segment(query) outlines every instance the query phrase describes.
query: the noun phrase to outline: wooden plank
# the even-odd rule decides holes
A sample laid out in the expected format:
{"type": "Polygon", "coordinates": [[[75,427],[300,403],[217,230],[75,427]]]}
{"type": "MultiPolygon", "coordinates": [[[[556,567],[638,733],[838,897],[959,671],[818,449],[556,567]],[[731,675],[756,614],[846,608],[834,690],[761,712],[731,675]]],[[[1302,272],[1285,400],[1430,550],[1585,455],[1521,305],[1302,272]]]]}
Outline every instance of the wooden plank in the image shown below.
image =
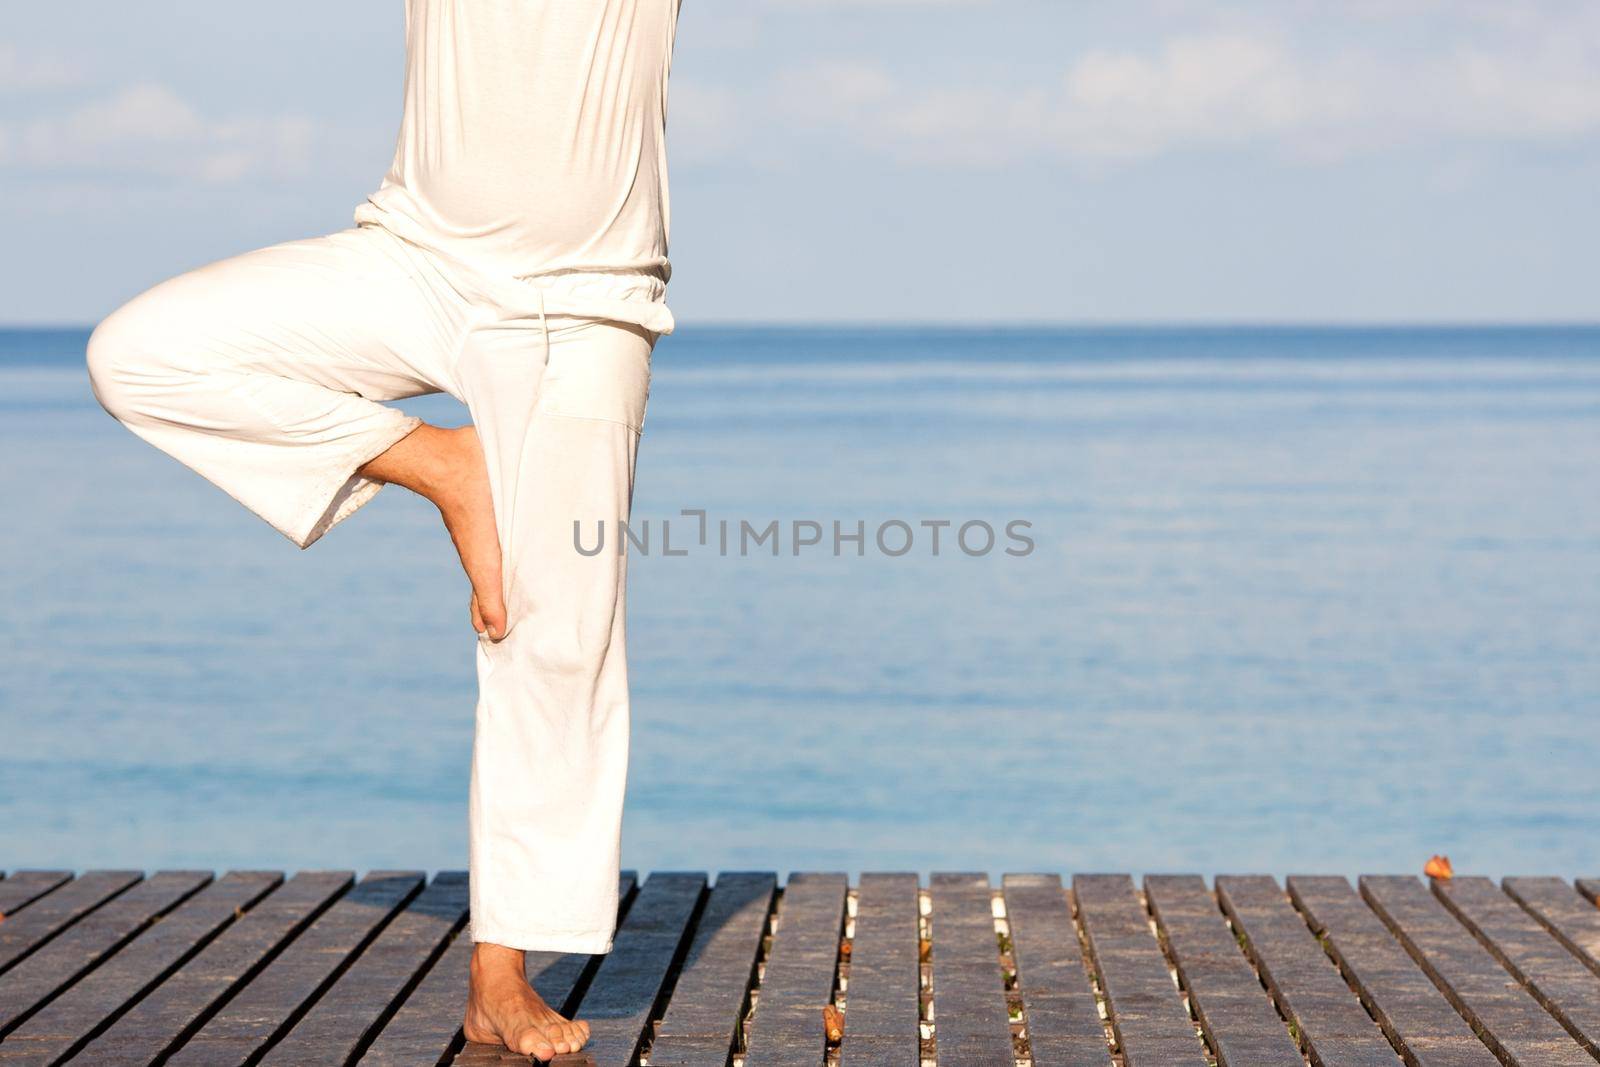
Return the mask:
{"type": "Polygon", "coordinates": [[[590,1025],[592,1035],[584,1054],[603,1067],[630,1063],[639,1052],[657,1002],[664,991],[670,969],[684,946],[707,883],[704,873],[652,873],[644,884],[617,932],[611,952],[606,955],[574,1013],[590,1025]]]}
{"type": "Polygon", "coordinates": [[[1202,1043],[1167,969],[1166,962],[1128,875],[1075,875],[1072,889],[1115,1036],[1127,1067],[1203,1067],[1206,1063],[1202,1043]]]}
{"type": "Polygon", "coordinates": [[[1594,878],[1580,878],[1575,882],[1578,892],[1592,903],[1600,907],[1600,879],[1594,878]]]}
{"type": "Polygon", "coordinates": [[[301,1067],[313,1063],[345,1063],[356,1055],[387,1019],[392,1009],[466,920],[469,887],[466,872],[442,872],[394,918],[260,1062],[271,1067],[301,1067]]]}
{"type": "Polygon", "coordinates": [[[1541,925],[1485,877],[1462,877],[1434,883],[1433,890],[1444,905],[1590,1054],[1600,1058],[1600,979],[1577,959],[1541,925]]]}
{"type": "Polygon", "coordinates": [[[0,1036],[6,1033],[136,935],[143,928],[212,880],[211,872],[165,870],[141,882],[89,914],[26,957],[0,977],[0,1036]]]}
{"type": "Polygon", "coordinates": [[[473,943],[468,933],[462,930],[387,1024],[359,1061],[364,1067],[407,1067],[448,1063],[461,1040],[463,1012],[468,993],[469,969],[473,943]]]}
{"type": "Polygon", "coordinates": [[[131,1067],[155,1062],[211,1017],[216,1008],[253,976],[280,947],[304,929],[338,895],[344,892],[354,880],[349,872],[301,872],[271,893],[118,1019],[109,1029],[93,1040],[73,1061],[93,1067],[131,1067]]]}
{"type": "MultiPolygon", "coordinates": [[[[411,1067],[449,1062],[461,1042],[461,1020],[468,993],[469,967],[474,942],[465,930],[459,934],[384,1028],[359,1062],[365,1067],[411,1067]]],[[[529,980],[554,1009],[569,1015],[570,1002],[586,969],[598,966],[598,957],[585,954],[528,953],[525,963],[529,980]]],[[[625,916],[637,882],[634,872],[622,872],[619,883],[619,910],[625,916]]],[[[480,1058],[490,1052],[486,1046],[477,1053],[480,1058]]]]}
{"type": "Polygon", "coordinates": [[[746,1036],[746,1067],[783,1067],[823,1063],[824,1049],[823,1007],[832,1001],[848,886],[843,873],[798,873],[790,875],[778,908],[773,939],[746,1036]]]}
{"type": "Polygon", "coordinates": [[[1023,1000],[1027,1036],[1035,1063],[1074,1067],[1103,1067],[1110,1063],[1110,1050],[1089,980],[1068,897],[1057,874],[1006,874],[1003,880],[1007,916],[1019,990],[1023,1000]]]}
{"type": "Polygon", "coordinates": [[[1362,895],[1422,968],[1503,1062],[1516,1067],[1594,1067],[1594,1061],[1530,994],[1508,978],[1505,968],[1412,876],[1363,876],[1360,881],[1362,895]]]}
{"type": "Polygon", "coordinates": [[[1502,885],[1505,892],[1548,930],[1553,936],[1594,973],[1600,974],[1600,910],[1560,878],[1509,877],[1503,880],[1502,885]]]}
{"type": "MultiPolygon", "coordinates": [[[[314,916],[349,885],[349,875],[300,876],[276,887],[273,873],[235,872],[202,889],[203,872],[95,872],[75,881],[60,872],[19,872],[0,880],[0,1032],[0,1065],[197,1063],[347,1063],[378,1032],[362,1063],[422,1065],[452,1062],[471,940],[461,934],[463,879],[443,876],[405,907],[420,880],[376,918],[345,907],[361,889],[320,915],[341,920],[324,930],[314,916]]],[[[1363,878],[1359,897],[1344,879],[1291,878],[1296,911],[1270,877],[1218,878],[1215,902],[1197,877],[1146,879],[1147,901],[1220,1066],[1285,1064],[1294,1042],[1270,1005],[1290,1021],[1314,1067],[1495,1067],[1571,1067],[1600,1061],[1600,912],[1580,891],[1600,895],[1600,883],[1512,877],[1503,886],[1467,876],[1428,888],[1414,878],[1363,878]],[[1236,945],[1217,910],[1219,904],[1242,937],[1236,945]]],[[[711,1067],[728,1063],[775,886],[772,875],[724,874],[708,895],[701,875],[656,875],[653,915],[625,916],[611,955],[529,954],[529,977],[557,1010],[589,1020],[595,1035],[586,1051],[558,1063],[623,1065],[647,1050],[654,1067],[711,1067]]],[[[1144,906],[1126,876],[1081,876],[1073,892],[1126,1067],[1204,1063],[1203,1049],[1172,985],[1144,906]]],[[[916,1067],[920,1057],[917,881],[913,874],[862,876],[846,988],[847,1027],[839,1067],[916,1067]]],[[[1110,1062],[1068,897],[1055,876],[1006,876],[1006,915],[1033,1062],[1067,1067],[1110,1062]]],[[[825,1063],[821,1008],[832,999],[846,888],[842,875],[795,875],[784,892],[748,1035],[748,1065],[825,1063]]],[[[987,879],[973,874],[935,876],[932,966],[939,1061],[965,1067],[1011,1064],[1010,1030],[987,879]]],[[[528,1063],[499,1049],[474,1049],[455,1063],[528,1063]]]]}
{"type": "Polygon", "coordinates": [[[1397,1067],[1401,1060],[1273,878],[1262,876],[1223,876],[1216,879],[1217,896],[1281,1014],[1292,1022],[1313,1067],[1397,1067]]]}
{"type": "Polygon", "coordinates": [[[770,872],[721,873],[701,916],[649,1054],[652,1067],[722,1067],[728,1062],[754,979],[756,965],[776,889],[776,876],[770,872]]]}
{"type": "Polygon", "coordinates": [[[0,921],[4,921],[33,901],[62,885],[72,877],[70,871],[22,870],[13,872],[10,876],[0,879],[0,921]]]}
{"type": "Polygon", "coordinates": [[[934,1042],[938,1060],[977,1067],[1012,1067],[1016,1058],[1012,1040],[990,887],[986,874],[935,873],[930,881],[934,1042]]]}
{"type": "Polygon", "coordinates": [[[920,912],[918,875],[911,873],[863,873],[860,878],[846,993],[846,1032],[841,1048],[841,1067],[917,1067],[920,1062],[920,912]]]}
{"type": "Polygon", "coordinates": [[[1220,1067],[1303,1067],[1300,1051],[1226,923],[1217,903],[1198,875],[1148,876],[1144,882],[1147,900],[1183,986],[1188,993],[1191,1009],[1203,1028],[1220,1067]]]}
{"type": "Polygon", "coordinates": [[[416,872],[372,872],[318,918],[259,973],[168,1060],[171,1067],[237,1067],[254,1062],[283,1033],[287,1031],[342,970],[420,888],[425,876],[416,872]]]}
{"type": "Polygon", "coordinates": [[[0,973],[4,972],[80,918],[138,881],[142,872],[103,870],[89,872],[36,901],[0,925],[0,973]]]}
{"type": "Polygon", "coordinates": [[[1293,899],[1380,1027],[1409,1064],[1431,1067],[1494,1067],[1499,1061],[1480,1040],[1344,878],[1332,876],[1290,876],[1287,887],[1293,899]]]}
{"type": "MultiPolygon", "coordinates": [[[[147,993],[233,920],[282,881],[278,872],[231,872],[192,896],[55,999],[0,1043],[0,1065],[47,1065],[64,1059],[121,1013],[124,1007],[147,993]]],[[[159,875],[108,904],[18,968],[13,975],[55,953],[56,949],[89,926],[106,920],[112,910],[129,905],[144,886],[152,886],[163,876],[159,875]]]]}

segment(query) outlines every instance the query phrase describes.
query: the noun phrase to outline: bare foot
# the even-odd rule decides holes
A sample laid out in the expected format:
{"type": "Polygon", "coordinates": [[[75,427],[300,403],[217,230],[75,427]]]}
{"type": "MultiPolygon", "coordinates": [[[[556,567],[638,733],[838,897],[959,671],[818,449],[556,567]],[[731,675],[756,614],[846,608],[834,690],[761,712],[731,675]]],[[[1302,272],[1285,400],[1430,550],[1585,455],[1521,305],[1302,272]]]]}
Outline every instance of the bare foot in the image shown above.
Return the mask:
{"type": "Polygon", "coordinates": [[[559,1054],[577,1052],[589,1039],[589,1024],[578,1020],[567,1020],[550,1008],[526,982],[523,952],[482,942],[475,945],[470,967],[470,989],[463,1030],[469,1042],[504,1046],[512,1051],[547,1060],[559,1054]]]}
{"type": "Polygon", "coordinates": [[[473,590],[471,609],[475,630],[497,640],[505,635],[506,617],[502,589],[501,555],[484,455],[474,427],[468,426],[445,432],[449,437],[443,450],[452,475],[442,481],[435,495],[429,497],[436,505],[451,536],[473,590]]]}
{"type": "Polygon", "coordinates": [[[403,485],[437,505],[472,587],[471,615],[474,629],[496,640],[504,637],[507,622],[502,590],[501,554],[484,456],[474,426],[446,429],[424,424],[361,469],[363,474],[378,480],[403,485]]]}

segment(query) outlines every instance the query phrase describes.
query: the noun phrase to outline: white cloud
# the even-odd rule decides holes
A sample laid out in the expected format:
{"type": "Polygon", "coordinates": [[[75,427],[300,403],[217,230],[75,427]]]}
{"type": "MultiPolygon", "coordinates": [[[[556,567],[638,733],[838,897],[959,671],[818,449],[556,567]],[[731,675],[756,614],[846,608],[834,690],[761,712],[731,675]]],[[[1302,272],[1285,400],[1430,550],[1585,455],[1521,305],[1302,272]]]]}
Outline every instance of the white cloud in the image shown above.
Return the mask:
{"type": "Polygon", "coordinates": [[[0,168],[40,173],[93,172],[110,175],[133,173],[228,184],[256,175],[280,177],[301,173],[309,163],[313,130],[308,120],[292,117],[254,117],[208,118],[170,89],[156,84],[135,84],[60,114],[0,124],[0,168]]]}
{"type": "MultiPolygon", "coordinates": [[[[1402,143],[1490,140],[1513,143],[1591,138],[1600,133],[1600,5],[1544,4],[1516,12],[1468,0],[1445,9],[1433,0],[1415,0],[1369,11],[1366,17],[1397,22],[1420,11],[1431,19],[1381,32],[1369,28],[1341,44],[1322,48],[1313,35],[1258,28],[1254,32],[1178,37],[1149,52],[1089,55],[1070,68],[1058,131],[1070,152],[1087,155],[1152,154],[1188,146],[1243,141],[1270,142],[1304,158],[1331,158],[1402,143]]],[[[1301,7],[1325,16],[1331,6],[1322,0],[1303,0],[1301,7]]]]}
{"type": "Polygon", "coordinates": [[[1497,22],[1497,32],[1477,39],[1442,40],[1425,55],[1378,40],[1329,46],[1300,43],[1289,33],[1262,27],[1176,35],[1143,49],[1096,49],[1071,58],[1053,81],[1047,77],[1008,85],[961,82],[944,68],[931,85],[893,74],[885,61],[817,61],[772,78],[769,100],[745,112],[783,115],[790,129],[824,131],[865,149],[909,161],[962,166],[999,166],[1027,158],[1075,159],[1106,164],[1195,149],[1256,145],[1305,162],[1328,161],[1407,144],[1460,142],[1555,143],[1600,137],[1600,18],[1585,17],[1580,26],[1497,22]],[[1595,34],[1574,32],[1592,24],[1595,34]]]}
{"type": "Polygon", "coordinates": [[[1066,72],[1061,93],[1052,101],[1054,137],[1072,154],[1096,157],[1146,156],[1178,143],[1199,141],[1234,142],[1293,130],[1314,110],[1333,102],[1317,102],[1292,56],[1275,41],[1235,35],[1185,37],[1167,42],[1158,53],[1097,52],[1086,55],[1066,72]]]}

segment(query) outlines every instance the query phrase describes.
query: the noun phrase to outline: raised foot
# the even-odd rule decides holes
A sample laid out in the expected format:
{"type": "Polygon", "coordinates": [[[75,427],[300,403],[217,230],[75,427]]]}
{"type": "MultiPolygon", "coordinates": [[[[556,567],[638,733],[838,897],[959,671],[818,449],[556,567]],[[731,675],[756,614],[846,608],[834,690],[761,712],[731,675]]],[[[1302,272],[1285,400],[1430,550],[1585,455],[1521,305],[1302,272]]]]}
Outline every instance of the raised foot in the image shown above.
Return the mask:
{"type": "Polygon", "coordinates": [[[453,541],[472,588],[471,616],[475,630],[497,640],[505,636],[507,622],[502,589],[501,553],[486,462],[478,435],[473,425],[450,430],[424,424],[360,469],[363,474],[380,481],[403,485],[435,504],[453,541]]]}
{"type": "Polygon", "coordinates": [[[469,1042],[503,1046],[512,1051],[546,1060],[581,1049],[589,1037],[589,1025],[579,1020],[568,1020],[550,1008],[526,982],[522,952],[486,943],[475,945],[471,966],[469,997],[464,1020],[464,1035],[469,1042]]]}
{"type": "Polygon", "coordinates": [[[506,613],[503,601],[501,555],[485,458],[475,429],[471,425],[450,431],[446,454],[453,476],[442,483],[434,501],[452,538],[473,591],[471,609],[474,628],[496,640],[505,635],[506,613]]]}

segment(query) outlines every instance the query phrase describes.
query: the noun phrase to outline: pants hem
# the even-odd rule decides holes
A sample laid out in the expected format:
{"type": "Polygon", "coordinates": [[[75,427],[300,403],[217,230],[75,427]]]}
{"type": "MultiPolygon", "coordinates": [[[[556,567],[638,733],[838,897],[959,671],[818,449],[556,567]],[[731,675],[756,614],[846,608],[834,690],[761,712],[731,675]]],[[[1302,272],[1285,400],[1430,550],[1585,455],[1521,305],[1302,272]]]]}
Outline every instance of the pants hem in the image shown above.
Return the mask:
{"type": "Polygon", "coordinates": [[[336,467],[331,475],[321,481],[309,496],[317,517],[303,534],[290,533],[290,538],[302,549],[307,548],[375,497],[384,484],[361,476],[355,472],[414,431],[424,421],[420,418],[407,416],[400,419],[389,433],[372,438],[336,467]]]}
{"type": "Polygon", "coordinates": [[[469,935],[474,943],[489,943],[523,951],[543,951],[569,953],[606,954],[612,949],[612,933],[590,932],[514,930],[504,927],[475,923],[469,925],[469,935]]]}

